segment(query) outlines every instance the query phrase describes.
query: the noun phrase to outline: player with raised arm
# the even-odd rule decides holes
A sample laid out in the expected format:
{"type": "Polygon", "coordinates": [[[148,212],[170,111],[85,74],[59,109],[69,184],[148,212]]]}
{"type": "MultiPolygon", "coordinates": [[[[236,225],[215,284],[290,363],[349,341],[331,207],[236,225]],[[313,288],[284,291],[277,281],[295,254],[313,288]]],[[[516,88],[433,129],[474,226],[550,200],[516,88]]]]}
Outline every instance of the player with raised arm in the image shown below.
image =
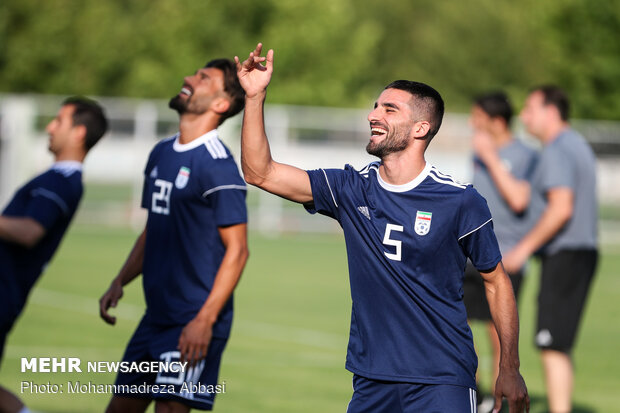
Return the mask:
{"type": "MultiPolygon", "coordinates": [[[[3,352],[6,337],[25,306],[29,293],[56,251],[77,209],[83,193],[82,165],[87,154],[107,130],[107,121],[101,107],[94,101],[81,97],[72,97],[65,100],[56,117],[47,125],[46,130],[49,135],[49,150],[54,156],[54,163],[49,170],[31,180],[18,190],[0,216],[0,311],[0,358],[3,352]]],[[[0,386],[0,413],[25,413],[29,411],[17,397],[0,386]]]]}
{"type": "Polygon", "coordinates": [[[192,408],[211,411],[216,393],[191,391],[194,385],[216,386],[221,357],[230,333],[233,313],[232,296],[248,257],[247,236],[246,185],[230,152],[218,137],[217,126],[243,109],[244,93],[238,82],[234,61],[217,58],[185,79],[181,90],[169,103],[180,115],[179,133],[158,143],[151,152],[145,170],[142,206],[148,210],[147,222],[120,272],[100,301],[100,315],[107,323],[114,324],[116,319],[108,313],[109,308],[116,306],[123,293],[123,287],[142,273],[146,312],[128,345],[123,360],[130,362],[153,361],[189,361],[191,369],[173,374],[153,373],[118,373],[117,385],[159,385],[174,385],[174,392],[139,394],[115,393],[107,409],[108,413],[143,412],[154,399],[157,412],[187,412],[192,408]]]}
{"type": "Polygon", "coordinates": [[[246,93],[246,100],[242,136],[242,168],[247,182],[275,194],[302,204],[312,213],[318,212],[338,220],[344,231],[347,249],[352,300],[351,326],[346,366],[353,374],[354,393],[347,412],[417,412],[424,411],[475,412],[475,374],[477,361],[462,299],[462,280],[465,263],[468,256],[483,274],[490,308],[501,342],[500,370],[495,389],[497,410],[503,396],[507,397],[512,413],[530,409],[527,390],[519,371],[517,310],[510,282],[501,265],[501,256],[492,229],[490,213],[483,198],[469,185],[460,184],[425,162],[424,152],[440,126],[443,114],[443,100],[433,88],[418,82],[396,81],[385,87],[368,117],[371,137],[366,150],[381,159],[358,171],[347,165],[344,170],[334,169],[307,171],[273,161],[265,131],[263,113],[266,91],[273,72],[273,49],[262,58],[260,43],[244,62],[236,59],[239,79],[246,93]]]}

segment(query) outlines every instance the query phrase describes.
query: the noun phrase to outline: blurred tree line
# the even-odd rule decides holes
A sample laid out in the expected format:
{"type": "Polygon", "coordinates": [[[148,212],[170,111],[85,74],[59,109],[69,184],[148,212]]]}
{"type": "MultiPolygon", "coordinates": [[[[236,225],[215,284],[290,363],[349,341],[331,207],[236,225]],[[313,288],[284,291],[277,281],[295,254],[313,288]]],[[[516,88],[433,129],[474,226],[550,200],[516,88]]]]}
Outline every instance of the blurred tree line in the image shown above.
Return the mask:
{"type": "Polygon", "coordinates": [[[270,90],[269,102],[337,106],[369,106],[383,86],[399,77],[430,83],[443,94],[449,111],[467,111],[473,94],[504,88],[519,107],[530,87],[543,83],[557,83],[572,96],[574,117],[620,120],[620,2],[616,0],[522,0],[513,2],[492,0],[381,0],[23,0],[2,0],[0,7],[0,92],[77,94],[166,98],[177,93],[183,78],[213,57],[245,57],[258,41],[275,50],[275,73],[270,90]]]}

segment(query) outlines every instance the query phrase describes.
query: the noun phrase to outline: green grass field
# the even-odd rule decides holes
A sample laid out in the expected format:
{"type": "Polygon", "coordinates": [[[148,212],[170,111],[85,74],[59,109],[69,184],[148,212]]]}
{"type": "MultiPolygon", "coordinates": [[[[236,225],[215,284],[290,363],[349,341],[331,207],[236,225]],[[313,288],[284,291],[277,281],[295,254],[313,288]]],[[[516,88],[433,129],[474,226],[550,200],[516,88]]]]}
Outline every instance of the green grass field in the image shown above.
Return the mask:
{"type": "MultiPolygon", "coordinates": [[[[271,238],[252,233],[250,260],[236,295],[236,319],[221,370],[220,381],[226,383],[226,393],[218,396],[215,411],[236,413],[285,412],[344,412],[351,394],[351,375],[344,368],[350,308],[344,242],[341,236],[291,235],[271,238]]],[[[20,357],[79,357],[83,361],[115,361],[120,359],[125,346],[143,310],[140,281],[126,288],[125,296],[115,311],[119,318],[115,328],[105,324],[98,318],[98,300],[124,260],[135,239],[135,234],[129,231],[76,225],[71,229],[47,272],[34,290],[26,310],[9,337],[0,374],[0,383],[18,393],[22,382],[64,384],[64,394],[19,394],[30,408],[42,412],[101,412],[110,396],[106,394],[67,394],[67,382],[107,384],[113,382],[114,374],[92,373],[20,373],[20,357]]],[[[589,302],[575,355],[576,371],[575,412],[620,412],[620,361],[617,354],[620,343],[618,293],[620,289],[620,249],[606,248],[589,302]]],[[[532,399],[532,412],[544,412],[546,407],[538,355],[531,344],[537,283],[536,268],[532,266],[520,301],[521,319],[521,365],[532,399]]],[[[482,377],[488,377],[490,369],[484,330],[479,326],[474,326],[481,354],[480,366],[482,377]]]]}

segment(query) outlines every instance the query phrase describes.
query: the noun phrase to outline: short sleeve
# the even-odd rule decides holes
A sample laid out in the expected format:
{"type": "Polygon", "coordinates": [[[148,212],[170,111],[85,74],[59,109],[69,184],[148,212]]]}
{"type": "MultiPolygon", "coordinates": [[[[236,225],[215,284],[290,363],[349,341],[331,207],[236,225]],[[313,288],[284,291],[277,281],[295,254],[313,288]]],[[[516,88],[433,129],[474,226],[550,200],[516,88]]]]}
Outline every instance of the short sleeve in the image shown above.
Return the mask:
{"type": "Polygon", "coordinates": [[[574,189],[576,185],[576,179],[575,172],[571,166],[570,158],[556,146],[552,144],[544,150],[539,166],[541,169],[541,179],[542,187],[545,192],[551,189],[561,187],[566,187],[574,189]]]}
{"type": "Polygon", "coordinates": [[[312,203],[304,205],[307,211],[312,214],[317,213],[328,216],[335,219],[339,219],[339,212],[338,195],[344,179],[344,171],[339,169],[320,169],[316,170],[311,170],[307,171],[311,185],[313,199],[312,203]]]}
{"type": "Polygon", "coordinates": [[[217,227],[221,227],[233,225],[247,222],[247,214],[246,201],[247,185],[240,175],[236,163],[230,158],[220,160],[216,161],[216,166],[211,166],[205,169],[202,182],[202,197],[208,200],[211,204],[213,208],[217,227]]]}
{"type": "Polygon", "coordinates": [[[468,186],[464,192],[459,218],[458,226],[459,230],[458,237],[459,242],[466,256],[469,257],[474,266],[479,270],[485,270],[493,268],[501,261],[501,255],[498,243],[493,230],[492,218],[485,199],[472,187],[468,186]]]}
{"type": "Polygon", "coordinates": [[[209,195],[212,201],[215,213],[216,226],[220,227],[224,227],[248,222],[247,221],[246,196],[246,191],[238,188],[223,188],[209,195]]]}
{"type": "Polygon", "coordinates": [[[59,175],[56,179],[51,178],[46,180],[39,185],[30,190],[30,199],[24,215],[33,219],[38,222],[47,230],[54,226],[59,220],[71,217],[77,207],[77,203],[79,200],[79,194],[77,197],[71,193],[69,184],[64,177],[59,175]]]}

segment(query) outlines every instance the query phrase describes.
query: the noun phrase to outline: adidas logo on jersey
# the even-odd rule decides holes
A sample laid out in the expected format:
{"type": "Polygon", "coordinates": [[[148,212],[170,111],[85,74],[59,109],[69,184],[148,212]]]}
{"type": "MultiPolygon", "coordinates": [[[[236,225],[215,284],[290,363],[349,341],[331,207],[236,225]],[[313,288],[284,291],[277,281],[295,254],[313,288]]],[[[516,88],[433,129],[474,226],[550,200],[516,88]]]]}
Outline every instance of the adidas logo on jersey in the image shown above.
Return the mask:
{"type": "Polygon", "coordinates": [[[369,215],[369,210],[367,206],[358,206],[358,211],[362,213],[367,219],[371,220],[370,213],[369,215]]]}
{"type": "Polygon", "coordinates": [[[150,174],[150,178],[157,178],[158,174],[158,169],[156,165],[152,170],[150,174]]]}

